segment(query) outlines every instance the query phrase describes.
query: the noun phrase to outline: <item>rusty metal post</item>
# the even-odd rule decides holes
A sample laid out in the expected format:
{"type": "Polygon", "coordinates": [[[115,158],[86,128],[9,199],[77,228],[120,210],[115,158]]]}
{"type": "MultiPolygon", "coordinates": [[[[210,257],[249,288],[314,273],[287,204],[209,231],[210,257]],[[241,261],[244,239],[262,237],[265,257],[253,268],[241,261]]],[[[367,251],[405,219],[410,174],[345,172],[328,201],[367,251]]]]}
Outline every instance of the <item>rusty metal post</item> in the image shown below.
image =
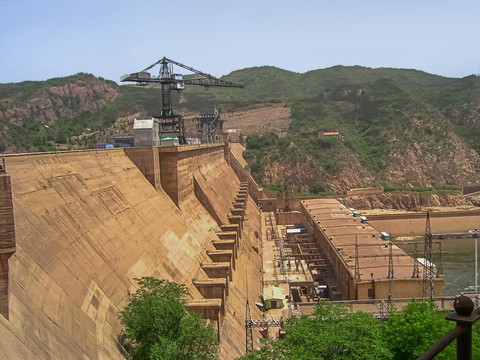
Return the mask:
{"type": "Polygon", "coordinates": [[[458,325],[456,326],[461,326],[465,329],[462,333],[457,339],[457,359],[467,359],[471,360],[472,358],[472,328],[471,324],[467,325],[458,325]]]}
{"type": "Polygon", "coordinates": [[[461,295],[455,299],[454,304],[455,313],[445,318],[448,320],[455,321],[458,327],[463,330],[457,339],[457,359],[461,359],[472,360],[472,326],[474,322],[480,319],[480,315],[477,309],[474,313],[474,302],[468,297],[461,295]]]}

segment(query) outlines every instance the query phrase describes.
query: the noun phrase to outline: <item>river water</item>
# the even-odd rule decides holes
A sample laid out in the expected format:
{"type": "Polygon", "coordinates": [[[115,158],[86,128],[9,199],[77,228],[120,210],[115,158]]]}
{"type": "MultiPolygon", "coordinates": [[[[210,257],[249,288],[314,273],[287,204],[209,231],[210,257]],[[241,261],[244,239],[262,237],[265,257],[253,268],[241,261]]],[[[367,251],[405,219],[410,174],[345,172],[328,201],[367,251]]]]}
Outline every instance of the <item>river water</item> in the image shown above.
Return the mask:
{"type": "MultiPolygon", "coordinates": [[[[475,273],[475,251],[474,239],[470,238],[461,238],[459,239],[441,239],[442,252],[443,251],[448,253],[442,255],[443,272],[445,276],[444,296],[454,296],[466,291],[474,291],[475,273]]],[[[412,244],[400,246],[410,253],[414,250],[412,244]]],[[[418,257],[423,257],[423,243],[418,245],[418,257]]],[[[433,252],[438,252],[439,244],[434,243],[432,247],[433,252]]],[[[433,261],[437,266],[438,262],[438,254],[433,255],[433,261]]],[[[480,253],[480,238],[478,242],[479,251],[480,253]]],[[[480,288],[480,278],[479,280],[479,290],[480,288]]],[[[480,269],[480,260],[479,267],[480,269]]]]}

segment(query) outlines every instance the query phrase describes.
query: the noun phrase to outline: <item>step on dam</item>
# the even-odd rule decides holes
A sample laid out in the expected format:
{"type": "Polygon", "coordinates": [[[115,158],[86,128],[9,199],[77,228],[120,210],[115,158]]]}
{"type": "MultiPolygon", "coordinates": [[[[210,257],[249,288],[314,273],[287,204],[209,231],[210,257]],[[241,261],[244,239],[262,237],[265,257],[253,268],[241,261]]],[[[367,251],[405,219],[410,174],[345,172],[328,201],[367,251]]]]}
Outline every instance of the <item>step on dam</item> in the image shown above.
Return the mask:
{"type": "MultiPolygon", "coordinates": [[[[248,270],[248,290],[253,302],[261,291],[262,270],[259,209],[248,195],[248,187],[241,183],[226,159],[225,147],[221,144],[163,148],[148,148],[19,155],[5,157],[6,173],[2,175],[1,203],[2,227],[0,242],[2,265],[2,288],[0,326],[0,353],[4,359],[122,359],[115,340],[120,328],[118,313],[126,303],[128,291],[135,292],[135,277],[152,276],[187,284],[190,293],[189,306],[194,310],[201,312],[220,333],[219,358],[230,359],[243,354],[245,347],[244,325],[246,284],[245,275],[248,270]]],[[[261,317],[260,311],[252,309],[253,316],[261,317]]]]}

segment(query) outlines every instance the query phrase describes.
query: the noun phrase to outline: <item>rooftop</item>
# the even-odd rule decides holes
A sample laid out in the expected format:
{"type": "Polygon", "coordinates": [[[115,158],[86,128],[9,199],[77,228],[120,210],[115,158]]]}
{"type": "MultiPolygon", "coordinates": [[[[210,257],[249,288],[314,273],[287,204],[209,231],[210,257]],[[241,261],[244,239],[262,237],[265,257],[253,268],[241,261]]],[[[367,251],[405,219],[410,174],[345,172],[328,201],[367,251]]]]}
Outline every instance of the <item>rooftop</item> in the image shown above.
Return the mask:
{"type": "MultiPolygon", "coordinates": [[[[312,199],[301,201],[307,212],[321,230],[330,240],[353,275],[355,271],[355,237],[358,242],[358,260],[360,276],[360,281],[369,281],[372,273],[375,280],[388,279],[389,255],[389,242],[381,239],[381,229],[376,229],[367,223],[362,224],[359,217],[354,217],[352,211],[334,199],[312,199]]],[[[411,278],[413,271],[414,259],[396,245],[392,244],[392,254],[394,274],[394,279],[411,278]]],[[[420,271],[423,266],[419,266],[420,271]]]]}

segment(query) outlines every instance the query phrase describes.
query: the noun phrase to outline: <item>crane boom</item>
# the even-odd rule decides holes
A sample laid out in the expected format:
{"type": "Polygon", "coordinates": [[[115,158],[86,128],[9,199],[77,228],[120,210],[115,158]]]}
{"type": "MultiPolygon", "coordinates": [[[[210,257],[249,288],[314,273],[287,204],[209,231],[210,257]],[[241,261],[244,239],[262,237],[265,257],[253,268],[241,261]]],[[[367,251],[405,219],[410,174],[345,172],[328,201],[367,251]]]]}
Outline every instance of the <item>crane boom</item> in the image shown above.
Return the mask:
{"type": "Polygon", "coordinates": [[[153,116],[161,119],[159,133],[176,133],[180,143],[186,144],[184,124],[182,116],[173,114],[171,99],[171,90],[179,91],[183,90],[185,84],[192,85],[198,85],[206,87],[214,86],[217,87],[227,87],[244,88],[244,86],[230,82],[215,78],[215,77],[173,60],[163,57],[163,58],[139,72],[128,74],[121,77],[121,82],[135,82],[144,85],[148,83],[156,83],[161,84],[162,94],[162,113],[158,116],[153,116]],[[189,79],[183,79],[182,75],[173,73],[173,64],[201,76],[189,79]],[[152,75],[148,72],[158,64],[160,68],[158,76],[152,75]]]}

